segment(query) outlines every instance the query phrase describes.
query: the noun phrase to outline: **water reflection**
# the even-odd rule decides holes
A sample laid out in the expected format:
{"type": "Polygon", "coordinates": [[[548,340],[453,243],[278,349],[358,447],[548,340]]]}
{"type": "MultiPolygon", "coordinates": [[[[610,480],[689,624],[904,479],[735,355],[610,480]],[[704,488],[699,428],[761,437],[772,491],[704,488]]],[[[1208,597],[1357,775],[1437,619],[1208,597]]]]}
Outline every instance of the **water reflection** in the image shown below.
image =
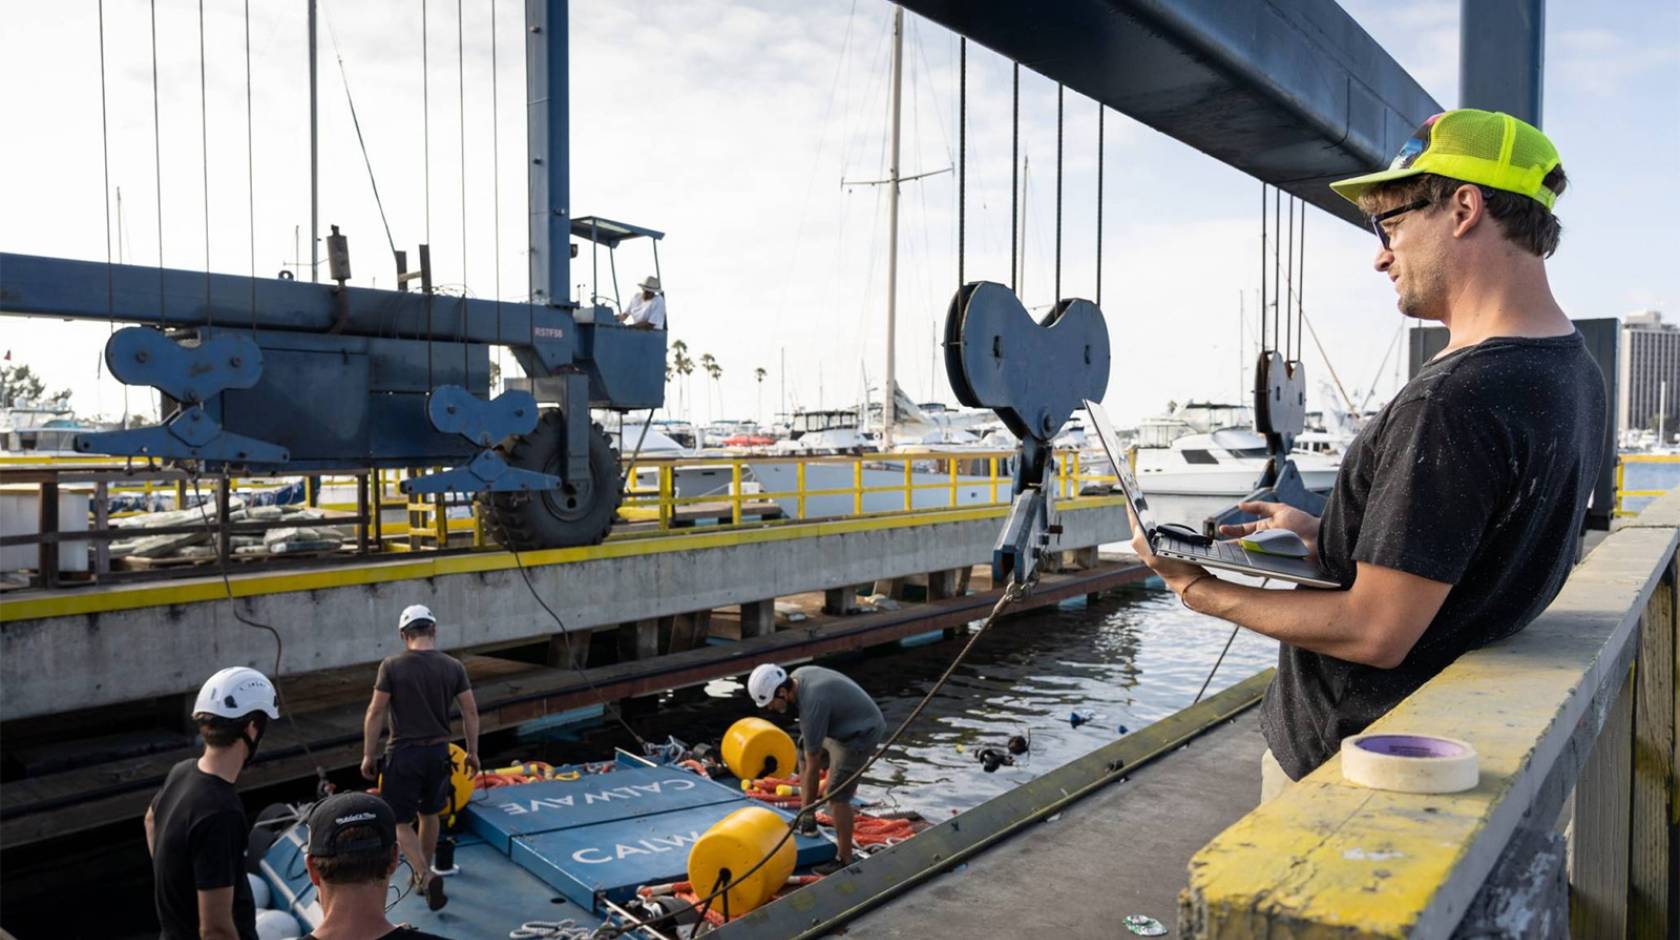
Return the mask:
{"type": "MultiPolygon", "coordinates": [[[[979,644],[892,751],[873,766],[860,787],[860,799],[917,810],[936,820],[967,808],[1118,738],[1121,726],[1134,731],[1191,703],[1231,631],[1228,624],[1185,610],[1173,595],[1162,590],[1128,589],[1087,606],[1082,600],[1000,622],[979,644]],[[1032,751],[994,773],[984,773],[975,752],[982,746],[1002,747],[1013,734],[1030,736],[1032,751]],[[1091,720],[1075,728],[1069,720],[1074,711],[1091,720]]],[[[875,698],[892,728],[905,718],[966,641],[966,635],[907,650],[889,647],[823,662],[851,676],[875,698]]],[[[658,741],[671,733],[690,742],[716,741],[733,720],[755,712],[740,683],[725,680],[662,698],[655,710],[630,717],[640,733],[658,741]]],[[[505,756],[538,756],[556,763],[598,758],[614,746],[634,746],[628,735],[614,723],[505,747],[505,756]]],[[[1209,688],[1210,694],[1275,663],[1276,643],[1241,630],[1209,688]]]]}

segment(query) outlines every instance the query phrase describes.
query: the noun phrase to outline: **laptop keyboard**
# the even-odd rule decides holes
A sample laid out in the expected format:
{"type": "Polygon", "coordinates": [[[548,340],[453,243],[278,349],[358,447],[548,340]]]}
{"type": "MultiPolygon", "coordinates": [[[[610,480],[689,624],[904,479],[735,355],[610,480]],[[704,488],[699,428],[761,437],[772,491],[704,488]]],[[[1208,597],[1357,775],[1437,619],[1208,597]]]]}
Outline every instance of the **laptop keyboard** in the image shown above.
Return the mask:
{"type": "Polygon", "coordinates": [[[1249,560],[1247,553],[1234,541],[1217,541],[1209,545],[1193,545],[1186,541],[1168,537],[1173,550],[1183,554],[1209,558],[1236,564],[1248,564],[1249,560]]]}

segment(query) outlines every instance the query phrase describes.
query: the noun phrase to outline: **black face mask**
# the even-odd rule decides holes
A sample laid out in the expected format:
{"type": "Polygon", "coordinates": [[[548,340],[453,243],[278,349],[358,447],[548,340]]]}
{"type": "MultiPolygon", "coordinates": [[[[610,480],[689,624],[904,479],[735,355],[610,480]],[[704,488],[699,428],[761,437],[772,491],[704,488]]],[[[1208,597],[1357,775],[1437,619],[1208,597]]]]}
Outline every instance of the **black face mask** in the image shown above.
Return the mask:
{"type": "Polygon", "coordinates": [[[247,725],[255,723],[256,731],[254,736],[245,731],[241,731],[241,737],[247,746],[248,752],[243,767],[249,767],[254,760],[260,743],[266,732],[266,727],[268,720],[267,714],[259,712],[247,725]]]}

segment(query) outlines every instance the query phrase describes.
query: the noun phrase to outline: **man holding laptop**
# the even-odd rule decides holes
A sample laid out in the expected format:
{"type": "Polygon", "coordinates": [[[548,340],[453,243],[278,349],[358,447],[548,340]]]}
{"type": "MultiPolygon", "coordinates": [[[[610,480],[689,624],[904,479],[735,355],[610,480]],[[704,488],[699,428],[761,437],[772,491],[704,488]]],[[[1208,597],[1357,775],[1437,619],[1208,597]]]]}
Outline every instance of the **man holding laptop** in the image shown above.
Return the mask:
{"type": "Polygon", "coordinates": [[[1367,424],[1346,453],[1322,519],[1276,503],[1243,504],[1259,521],[1222,530],[1229,538],[1282,528],[1297,535],[1306,556],[1340,589],[1271,591],[1220,580],[1203,567],[1161,555],[1135,515],[1133,548],[1188,607],[1280,640],[1279,667],[1262,706],[1262,728],[1270,748],[1263,761],[1262,802],[1334,755],[1344,737],[1358,733],[1465,652],[1509,636],[1531,622],[1559,592],[1575,558],[1576,542],[1605,447],[1606,404],[1603,377],[1550,291],[1543,261],[1556,249],[1561,228],[1551,209],[1567,183],[1555,148],[1539,130],[1508,115],[1463,108],[1432,117],[1408,140],[1387,170],[1331,184],[1368,214],[1381,246],[1374,265],[1395,284],[1401,314],[1447,326],[1450,342],[1367,424]]]}

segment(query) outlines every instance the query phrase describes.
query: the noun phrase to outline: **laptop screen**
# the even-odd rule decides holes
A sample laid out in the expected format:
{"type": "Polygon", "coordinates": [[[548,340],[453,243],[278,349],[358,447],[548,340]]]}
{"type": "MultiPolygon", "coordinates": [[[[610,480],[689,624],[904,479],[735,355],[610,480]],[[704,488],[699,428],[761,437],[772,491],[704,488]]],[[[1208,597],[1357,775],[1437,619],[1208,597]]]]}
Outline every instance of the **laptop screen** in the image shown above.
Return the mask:
{"type": "Polygon", "coordinates": [[[1121,446],[1107,414],[1099,403],[1085,399],[1084,405],[1091,419],[1102,447],[1114,468],[1124,494],[1130,502],[1146,533],[1152,535],[1156,527],[1148,502],[1134,476],[1127,458],[1127,453],[1121,446]]]}

